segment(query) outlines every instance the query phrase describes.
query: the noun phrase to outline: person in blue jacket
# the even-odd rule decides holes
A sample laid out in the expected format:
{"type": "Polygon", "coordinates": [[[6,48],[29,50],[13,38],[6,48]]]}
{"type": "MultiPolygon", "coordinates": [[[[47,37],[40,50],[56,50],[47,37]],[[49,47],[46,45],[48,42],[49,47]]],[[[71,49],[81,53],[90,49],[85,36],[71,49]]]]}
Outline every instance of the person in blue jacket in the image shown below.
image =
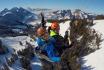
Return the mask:
{"type": "Polygon", "coordinates": [[[54,39],[50,38],[50,37],[47,32],[45,28],[41,27],[37,29],[37,36],[36,41],[38,45],[38,47],[39,47],[41,51],[46,52],[46,53],[50,60],[52,60],[54,62],[59,62],[60,61],[60,57],[57,52],[57,51],[54,46],[53,43],[54,41],[55,43],[54,39]]]}
{"type": "Polygon", "coordinates": [[[67,34],[65,33],[65,36],[63,37],[59,34],[59,31],[60,31],[60,26],[58,22],[52,22],[49,31],[48,31],[51,38],[53,38],[55,40],[54,45],[59,54],[61,56],[65,50],[65,49],[69,47],[69,44],[68,45],[69,41],[67,40],[68,39],[68,31],[67,34]],[[67,35],[67,36],[66,36],[67,35]],[[67,42],[68,42],[68,43],[67,42]]]}

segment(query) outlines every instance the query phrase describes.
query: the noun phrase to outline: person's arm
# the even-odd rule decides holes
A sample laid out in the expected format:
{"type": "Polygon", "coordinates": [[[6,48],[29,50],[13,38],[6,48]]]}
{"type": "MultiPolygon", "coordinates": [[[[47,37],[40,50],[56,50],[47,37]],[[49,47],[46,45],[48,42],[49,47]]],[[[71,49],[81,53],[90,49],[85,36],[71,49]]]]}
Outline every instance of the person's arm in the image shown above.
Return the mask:
{"type": "Polygon", "coordinates": [[[46,21],[44,20],[44,16],[42,12],[41,15],[41,19],[42,17],[41,22],[41,26],[44,28],[46,28],[46,21]]]}

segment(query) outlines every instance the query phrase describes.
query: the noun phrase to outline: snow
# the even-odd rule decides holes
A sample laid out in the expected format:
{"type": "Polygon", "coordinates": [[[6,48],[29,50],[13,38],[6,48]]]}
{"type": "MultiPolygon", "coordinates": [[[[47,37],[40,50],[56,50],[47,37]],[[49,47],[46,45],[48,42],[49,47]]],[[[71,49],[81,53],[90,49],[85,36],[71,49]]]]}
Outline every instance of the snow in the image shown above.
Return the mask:
{"type": "MultiPolygon", "coordinates": [[[[100,43],[102,44],[99,46],[100,48],[101,49],[97,50],[94,52],[86,56],[82,57],[81,58],[81,66],[82,66],[81,70],[104,70],[104,41],[100,43]]],[[[104,28],[103,30],[104,26],[104,20],[94,20],[95,25],[91,28],[94,28],[98,33],[102,34],[102,39],[104,39],[104,28]]],[[[60,23],[60,33],[63,37],[65,33],[65,32],[69,27],[70,29],[69,22],[71,21],[68,21],[64,23],[60,23]]],[[[49,23],[48,25],[50,25],[49,23]]]]}
{"type": "MultiPolygon", "coordinates": [[[[18,36],[16,37],[10,37],[0,38],[2,40],[3,44],[4,45],[9,48],[10,53],[9,51],[9,53],[4,55],[0,55],[0,66],[2,66],[2,64],[6,62],[5,57],[10,58],[11,56],[12,51],[13,53],[13,47],[16,51],[24,49],[26,44],[26,41],[33,45],[35,45],[35,42],[31,42],[30,40],[32,39],[28,36],[18,36]],[[19,42],[20,42],[20,41],[24,44],[21,46],[19,42]]],[[[36,56],[36,58],[35,56],[31,62],[31,64],[32,70],[36,69],[37,70],[41,70],[42,66],[41,62],[38,58],[38,56],[36,56]]],[[[10,70],[23,70],[20,63],[19,64],[19,60],[18,60],[15,62],[16,63],[11,66],[13,67],[10,67],[10,70]]]]}
{"type": "Polygon", "coordinates": [[[18,36],[16,37],[9,37],[1,38],[1,39],[3,43],[3,45],[8,46],[6,47],[11,47],[17,50],[17,51],[26,47],[22,46],[21,46],[19,42],[22,41],[22,42],[25,46],[25,42],[30,40],[30,38],[26,36],[18,36]],[[18,48],[18,46],[19,46],[19,47],[18,48]]]}
{"type": "MultiPolygon", "coordinates": [[[[103,61],[104,57],[104,40],[102,43],[101,41],[100,49],[95,51],[95,52],[92,53],[86,56],[82,57],[81,58],[81,63],[82,69],[80,70],[104,70],[104,59],[103,61]]],[[[10,51],[12,47],[13,48],[17,50],[19,50],[23,49],[25,44],[27,44],[25,42],[27,41],[31,43],[32,44],[36,45],[35,44],[34,42],[30,42],[30,39],[32,39],[28,36],[19,36],[15,37],[10,37],[0,38],[3,42],[3,44],[9,47],[10,47],[10,51]],[[22,47],[19,43],[19,41],[22,41],[23,45],[22,47]]],[[[95,25],[91,28],[94,28],[97,32],[102,34],[102,38],[104,39],[104,28],[103,30],[104,26],[104,23],[103,25],[104,21],[104,20],[96,20],[94,21],[95,25]]],[[[41,70],[42,66],[42,65],[39,59],[38,60],[38,56],[35,56],[37,57],[33,57],[35,58],[31,61],[32,67],[33,70],[35,69],[36,70],[41,70]]],[[[71,21],[67,21],[64,23],[60,23],[60,33],[63,37],[65,33],[65,32],[69,27],[70,29],[69,22],[71,21]]],[[[17,60],[16,62],[13,66],[13,67],[9,69],[11,70],[22,70],[20,66],[19,68],[20,65],[17,60]]],[[[10,53],[9,53],[5,55],[0,55],[0,62],[5,62],[5,56],[9,57],[10,55],[10,53]]],[[[50,26],[51,24],[52,23],[47,23],[47,26],[50,26]]]]}
{"type": "MultiPolygon", "coordinates": [[[[36,42],[31,42],[30,40],[32,39],[28,36],[18,36],[16,37],[8,37],[0,38],[2,40],[3,44],[4,45],[9,48],[10,53],[9,53],[5,55],[0,55],[0,61],[2,61],[0,64],[2,64],[6,62],[5,57],[6,57],[10,58],[12,51],[13,53],[13,49],[12,49],[13,47],[16,51],[24,49],[26,44],[26,41],[30,43],[31,43],[31,44],[36,46],[36,42]],[[24,45],[20,45],[20,40],[23,44],[24,45]]],[[[37,56],[35,57],[34,58],[31,62],[32,69],[35,70],[33,69],[40,70],[41,70],[42,66],[40,59],[39,61],[39,56],[35,55],[37,56]]],[[[63,37],[65,32],[69,27],[69,21],[68,21],[64,23],[60,23],[60,29],[61,29],[60,33],[63,37]]],[[[10,67],[10,70],[22,70],[21,65],[19,62],[19,60],[18,60],[15,62],[16,63],[11,66],[13,67],[10,67]]],[[[50,26],[51,24],[52,23],[47,23],[46,27],[47,26],[50,26]]],[[[30,24],[34,25],[37,24],[35,23],[37,22],[34,22],[30,24]]]]}
{"type": "Polygon", "coordinates": [[[65,23],[60,23],[60,32],[61,36],[63,36],[64,38],[65,32],[65,31],[69,30],[67,29],[71,27],[69,25],[70,21],[66,21],[65,23]]]}
{"type": "MultiPolygon", "coordinates": [[[[104,41],[103,41],[100,46],[100,49],[84,57],[82,57],[82,70],[104,70],[104,41]]],[[[95,25],[91,28],[93,28],[97,31],[102,34],[102,38],[104,39],[104,28],[103,30],[104,26],[104,23],[103,25],[104,21],[104,20],[96,20],[94,21],[95,25]]]]}
{"type": "Polygon", "coordinates": [[[10,14],[12,12],[7,12],[2,15],[3,16],[7,15],[5,14],[10,14]]]}
{"type": "Polygon", "coordinates": [[[32,60],[32,69],[35,70],[41,70],[42,69],[42,65],[39,59],[37,58],[38,56],[33,59],[35,60],[32,60]]]}
{"type": "Polygon", "coordinates": [[[40,24],[41,22],[41,20],[36,20],[29,22],[30,25],[35,26],[36,24],[40,24]]]}

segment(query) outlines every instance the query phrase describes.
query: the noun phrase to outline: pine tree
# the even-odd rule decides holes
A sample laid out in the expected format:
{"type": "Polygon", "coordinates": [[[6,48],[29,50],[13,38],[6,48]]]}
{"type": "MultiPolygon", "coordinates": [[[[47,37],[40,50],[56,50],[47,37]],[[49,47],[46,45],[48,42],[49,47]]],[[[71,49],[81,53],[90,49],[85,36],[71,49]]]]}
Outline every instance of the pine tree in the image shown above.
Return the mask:
{"type": "Polygon", "coordinates": [[[91,22],[87,21],[90,19],[73,19],[72,21],[71,19],[70,25],[71,29],[70,27],[70,39],[73,44],[74,45],[70,48],[65,50],[61,57],[62,59],[62,61],[65,65],[62,66],[68,65],[66,66],[71,68],[69,69],[72,70],[80,70],[81,66],[78,62],[79,61],[79,57],[84,56],[90,53],[96,51],[94,50],[98,49],[99,46],[101,41],[101,35],[100,35],[93,29],[90,28],[94,25],[93,21],[91,22]],[[92,46],[93,46],[93,48],[89,47],[92,46]]]}

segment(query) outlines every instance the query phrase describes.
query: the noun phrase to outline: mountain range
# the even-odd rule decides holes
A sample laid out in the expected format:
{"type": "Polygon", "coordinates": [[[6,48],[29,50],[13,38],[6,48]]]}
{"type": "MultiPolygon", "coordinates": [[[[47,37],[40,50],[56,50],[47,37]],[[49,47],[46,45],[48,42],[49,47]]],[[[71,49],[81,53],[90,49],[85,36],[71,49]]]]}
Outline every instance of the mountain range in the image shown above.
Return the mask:
{"type": "Polygon", "coordinates": [[[83,19],[86,18],[90,18],[90,19],[94,18],[94,15],[93,14],[84,12],[78,9],[76,9],[73,13],[70,9],[66,10],[59,10],[45,9],[41,9],[37,8],[35,9],[29,8],[25,9],[21,7],[17,8],[19,7],[15,7],[11,9],[8,9],[6,8],[0,12],[0,35],[6,34],[10,33],[13,34],[17,33],[15,34],[21,33],[19,34],[26,32],[27,29],[28,31],[28,27],[32,25],[30,24],[31,22],[36,23],[38,23],[34,21],[40,20],[41,22],[41,17],[40,13],[43,13],[45,18],[45,20],[50,20],[48,19],[53,20],[58,20],[69,19],[73,19],[73,16],[75,16],[75,18],[83,19]]]}

